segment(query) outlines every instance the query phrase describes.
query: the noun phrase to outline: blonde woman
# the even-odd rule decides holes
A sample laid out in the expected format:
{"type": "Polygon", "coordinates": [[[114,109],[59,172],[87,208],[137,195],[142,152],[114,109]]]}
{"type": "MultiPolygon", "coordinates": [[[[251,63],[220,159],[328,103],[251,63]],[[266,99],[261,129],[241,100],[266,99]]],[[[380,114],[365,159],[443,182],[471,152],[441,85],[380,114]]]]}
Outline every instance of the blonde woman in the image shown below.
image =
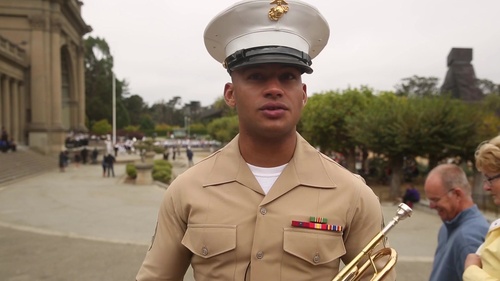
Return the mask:
{"type": "MultiPolygon", "coordinates": [[[[469,281],[476,280],[487,281],[500,280],[500,219],[498,219],[491,224],[484,243],[478,250],[477,254],[469,254],[466,259],[465,264],[465,270],[463,276],[463,281],[469,281]]],[[[484,175],[484,181],[483,188],[491,193],[495,205],[500,205],[500,135],[490,140],[481,144],[475,152],[476,166],[479,171],[484,175]]]]}

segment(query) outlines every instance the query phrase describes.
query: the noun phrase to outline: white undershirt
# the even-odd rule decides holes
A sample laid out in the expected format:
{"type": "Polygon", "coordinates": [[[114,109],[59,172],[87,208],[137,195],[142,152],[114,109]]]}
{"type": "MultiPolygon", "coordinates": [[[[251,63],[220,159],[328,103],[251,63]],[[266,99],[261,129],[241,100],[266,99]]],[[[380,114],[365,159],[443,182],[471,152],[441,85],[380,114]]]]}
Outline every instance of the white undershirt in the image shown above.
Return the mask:
{"type": "Polygon", "coordinates": [[[268,168],[260,167],[255,166],[247,163],[247,164],[259,183],[265,194],[267,194],[275,182],[286,166],[287,164],[282,165],[280,166],[268,168]]]}

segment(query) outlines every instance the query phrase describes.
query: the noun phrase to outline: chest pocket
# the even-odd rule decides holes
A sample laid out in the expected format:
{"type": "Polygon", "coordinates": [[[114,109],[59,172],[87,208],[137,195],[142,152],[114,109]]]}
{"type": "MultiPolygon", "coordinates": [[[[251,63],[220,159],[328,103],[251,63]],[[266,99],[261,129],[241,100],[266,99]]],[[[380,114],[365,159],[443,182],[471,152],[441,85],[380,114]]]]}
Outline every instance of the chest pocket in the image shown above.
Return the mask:
{"type": "Polygon", "coordinates": [[[313,265],[321,265],[330,263],[338,259],[346,253],[346,252],[342,237],[342,233],[331,232],[318,230],[305,230],[293,228],[286,228],[284,231],[284,251],[300,259],[313,265]]]}
{"type": "Polygon", "coordinates": [[[236,226],[230,225],[217,225],[199,224],[197,225],[189,225],[181,242],[181,243],[193,253],[199,257],[204,258],[210,258],[230,251],[236,249],[236,226]]]}

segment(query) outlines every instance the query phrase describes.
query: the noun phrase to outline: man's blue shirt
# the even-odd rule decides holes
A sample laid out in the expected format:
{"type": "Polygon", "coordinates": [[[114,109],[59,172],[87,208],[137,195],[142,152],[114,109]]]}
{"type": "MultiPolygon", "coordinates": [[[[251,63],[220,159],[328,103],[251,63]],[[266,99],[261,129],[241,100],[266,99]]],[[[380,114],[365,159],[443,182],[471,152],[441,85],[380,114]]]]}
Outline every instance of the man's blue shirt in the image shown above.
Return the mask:
{"type": "Polygon", "coordinates": [[[453,220],[444,222],[439,231],[438,238],[438,243],[434,259],[432,272],[429,281],[462,281],[462,276],[464,269],[464,264],[466,257],[469,253],[475,253],[479,246],[484,242],[485,236],[489,228],[489,224],[476,205],[475,205],[458,214],[453,220]]]}

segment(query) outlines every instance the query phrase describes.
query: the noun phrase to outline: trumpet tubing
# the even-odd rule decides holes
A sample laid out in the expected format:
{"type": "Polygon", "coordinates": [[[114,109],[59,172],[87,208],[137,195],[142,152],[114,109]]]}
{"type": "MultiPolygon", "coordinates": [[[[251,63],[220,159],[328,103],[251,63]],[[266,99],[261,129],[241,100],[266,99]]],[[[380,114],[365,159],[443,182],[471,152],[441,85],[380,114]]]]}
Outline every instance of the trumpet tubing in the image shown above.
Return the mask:
{"type": "Polygon", "coordinates": [[[373,249],[386,237],[386,235],[399,221],[411,216],[412,212],[412,209],[404,203],[400,203],[397,210],[396,214],[393,218],[363,249],[359,254],[336,275],[331,281],[355,281],[360,279],[364,272],[370,268],[374,268],[374,274],[371,281],[378,281],[385,277],[388,272],[393,268],[397,261],[397,252],[392,248],[384,248],[372,254],[373,249]],[[389,259],[381,269],[377,268],[375,263],[378,259],[388,257],[389,259]],[[360,261],[365,257],[369,258],[365,263],[359,266],[360,261]]]}

